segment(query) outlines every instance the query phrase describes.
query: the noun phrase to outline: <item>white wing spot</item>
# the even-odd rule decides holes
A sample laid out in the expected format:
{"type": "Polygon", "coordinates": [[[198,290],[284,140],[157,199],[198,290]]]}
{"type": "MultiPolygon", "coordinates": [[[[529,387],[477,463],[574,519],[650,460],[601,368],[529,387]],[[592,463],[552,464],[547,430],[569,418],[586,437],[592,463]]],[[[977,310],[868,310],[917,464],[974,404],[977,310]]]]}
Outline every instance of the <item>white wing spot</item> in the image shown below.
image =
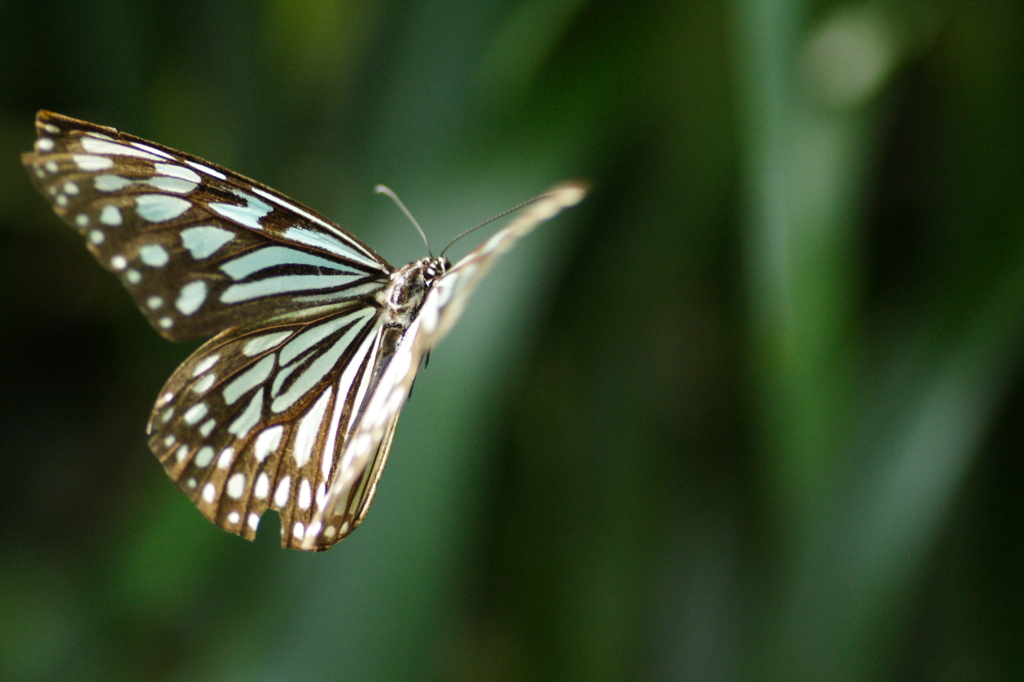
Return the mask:
{"type": "Polygon", "coordinates": [[[277,449],[281,442],[284,430],[283,425],[276,425],[261,432],[255,441],[253,448],[253,455],[256,460],[261,463],[271,454],[277,449]]]}
{"type": "Polygon", "coordinates": [[[349,402],[354,405],[361,405],[368,384],[370,372],[364,372],[362,381],[356,386],[355,383],[356,375],[366,358],[373,355],[378,347],[382,336],[382,329],[379,325],[374,334],[369,334],[349,360],[337,385],[337,395],[345,398],[336,400],[332,416],[329,421],[329,427],[325,444],[322,449],[321,470],[325,478],[329,476],[333,463],[333,458],[339,426],[342,420],[342,414],[345,403],[349,402]],[[354,384],[356,392],[352,392],[354,384]]]}
{"type": "Polygon", "coordinates": [[[282,508],[287,504],[290,492],[291,476],[285,476],[279,483],[274,494],[274,503],[277,507],[282,508]]]}
{"type": "Polygon", "coordinates": [[[356,457],[360,457],[366,454],[369,450],[371,439],[370,434],[363,432],[359,436],[353,444],[352,449],[353,453],[356,457]]]}
{"type": "Polygon", "coordinates": [[[175,451],[175,460],[179,463],[183,462],[187,457],[189,449],[187,445],[183,444],[175,451]]]}
{"type": "Polygon", "coordinates": [[[174,413],[174,406],[169,407],[161,413],[161,420],[163,424],[169,422],[174,413]]]}
{"type": "Polygon", "coordinates": [[[316,491],[315,498],[317,508],[322,508],[326,499],[326,487],[325,483],[320,483],[316,491]]]}
{"type": "Polygon", "coordinates": [[[202,280],[195,280],[184,285],[176,302],[175,305],[182,314],[188,316],[196,312],[202,305],[205,301],[208,291],[206,282],[202,280]]]}
{"type": "Polygon", "coordinates": [[[113,160],[107,157],[81,154],[76,154],[71,157],[81,171],[92,172],[106,170],[114,166],[113,160]]]}
{"type": "Polygon", "coordinates": [[[305,532],[305,528],[302,522],[296,522],[293,527],[293,536],[297,539],[303,539],[305,532]]]}
{"type": "Polygon", "coordinates": [[[265,498],[269,492],[270,482],[268,474],[265,472],[261,472],[256,481],[253,491],[254,497],[261,500],[265,498]]]}
{"type": "Polygon", "coordinates": [[[173,446],[176,442],[176,438],[174,435],[170,434],[163,439],[163,443],[164,447],[169,448],[173,446]]]}
{"type": "Polygon", "coordinates": [[[111,205],[105,205],[101,211],[99,219],[102,224],[114,227],[122,224],[123,220],[122,215],[118,207],[111,205]]]}
{"type": "Polygon", "coordinates": [[[55,203],[60,207],[66,207],[68,203],[67,197],[63,194],[58,194],[55,199],[55,203]]]}
{"type": "Polygon", "coordinates": [[[229,433],[235,435],[239,438],[244,438],[259,422],[263,399],[264,390],[261,387],[254,395],[252,399],[244,411],[228,428],[229,433]]]}
{"type": "Polygon", "coordinates": [[[197,453],[193,461],[196,466],[200,468],[204,468],[212,462],[214,455],[214,449],[210,446],[203,446],[197,453]]]}
{"type": "Polygon", "coordinates": [[[255,337],[246,342],[242,350],[243,354],[251,357],[262,353],[277,345],[291,334],[291,332],[285,331],[255,337]]]}
{"type": "Polygon", "coordinates": [[[143,181],[147,184],[156,189],[179,194],[185,194],[193,191],[198,187],[196,183],[191,182],[177,178],[161,176],[156,176],[143,181]]]}
{"type": "Polygon", "coordinates": [[[275,355],[267,355],[224,388],[223,394],[225,402],[229,405],[233,404],[241,397],[257,386],[261,385],[271,375],[275,362],[275,355]]]}
{"type": "MultiPolygon", "coordinates": [[[[366,321],[376,314],[374,309],[369,308],[341,320],[352,321],[352,326],[328,349],[307,366],[302,368],[286,392],[275,397],[271,406],[274,412],[282,412],[288,409],[303,395],[310,390],[335,367],[339,359],[357,335],[361,332],[366,321]]],[[[298,336],[281,350],[282,363],[285,357],[298,358],[309,347],[327,336],[320,334],[320,330],[336,323],[332,322],[298,336]]],[[[275,391],[281,387],[275,380],[275,391]]]]}
{"type": "MultiPolygon", "coordinates": [[[[297,205],[258,188],[254,187],[253,192],[277,204],[282,207],[299,214],[307,219],[320,225],[329,231],[338,233],[338,227],[304,210],[297,205]]],[[[353,243],[352,247],[357,248],[368,256],[374,255],[361,245],[353,243]]],[[[378,269],[381,266],[371,260],[367,262],[378,269]]]]}
{"type": "Polygon", "coordinates": [[[219,359],[219,355],[209,355],[196,365],[192,373],[192,377],[197,377],[213,367],[219,359]]]}
{"type": "Polygon", "coordinates": [[[201,402],[192,406],[184,413],[183,418],[188,425],[194,425],[204,418],[208,412],[208,408],[205,403],[201,402]]]}
{"type": "Polygon", "coordinates": [[[251,530],[256,531],[258,527],[260,519],[259,515],[255,513],[249,513],[247,520],[247,524],[251,530]]]}
{"type": "Polygon", "coordinates": [[[197,485],[197,480],[193,477],[189,477],[186,482],[187,487],[190,489],[195,489],[197,485]]]}
{"type": "Polygon", "coordinates": [[[235,450],[231,447],[226,447],[220,454],[218,458],[217,465],[217,469],[225,470],[229,468],[234,460],[235,454],[235,450]]]}
{"type": "Polygon", "coordinates": [[[337,531],[333,525],[328,525],[324,530],[324,536],[329,539],[334,537],[337,531]]]}
{"type": "Polygon", "coordinates": [[[207,504],[212,504],[216,498],[216,491],[215,487],[213,483],[207,483],[204,487],[202,491],[202,498],[207,504]]]}
{"type": "Polygon", "coordinates": [[[93,182],[94,186],[98,191],[105,192],[113,192],[121,190],[132,184],[132,180],[117,175],[104,174],[95,177],[93,182]]]}
{"type": "Polygon", "coordinates": [[[212,226],[195,226],[181,231],[182,246],[189,251],[195,260],[207,258],[233,239],[234,233],[223,228],[212,226]]]}
{"type": "Polygon", "coordinates": [[[51,134],[56,134],[60,133],[60,128],[55,125],[49,123],[43,124],[43,129],[47,132],[51,134]]]}
{"type": "Polygon", "coordinates": [[[216,422],[214,419],[209,419],[200,427],[199,432],[204,438],[209,436],[213,429],[215,428],[216,422]]]}
{"type": "Polygon", "coordinates": [[[297,467],[302,468],[311,457],[332,393],[333,388],[329,386],[303,419],[298,427],[293,448],[293,452],[297,467]]]}
{"type": "Polygon", "coordinates": [[[125,272],[125,277],[128,283],[135,285],[141,282],[141,275],[136,269],[130,269],[125,272]]]}
{"type": "Polygon", "coordinates": [[[150,296],[147,300],[147,306],[151,309],[155,310],[161,308],[164,302],[162,298],[158,296],[150,296]]]}
{"type": "Polygon", "coordinates": [[[186,161],[187,164],[207,174],[222,180],[227,180],[226,176],[222,173],[200,163],[190,161],[186,161]]]}
{"type": "Polygon", "coordinates": [[[315,537],[319,532],[322,526],[320,522],[316,521],[311,523],[306,532],[309,537],[315,537]]]}
{"type": "Polygon", "coordinates": [[[208,207],[228,219],[255,230],[262,230],[259,220],[269,214],[272,210],[271,206],[251,195],[237,189],[230,190],[246,202],[246,206],[240,206],[224,203],[210,203],[208,207]]]}
{"type": "Polygon", "coordinates": [[[37,151],[42,152],[49,152],[54,149],[55,145],[52,139],[46,138],[41,138],[36,141],[35,147],[37,151]]]}
{"type": "Polygon", "coordinates": [[[168,221],[177,218],[187,211],[192,204],[188,200],[161,194],[145,194],[136,196],[136,213],[146,221],[155,223],[168,221]]]}
{"type": "Polygon", "coordinates": [[[351,315],[341,315],[331,321],[314,326],[299,334],[285,346],[281,349],[280,358],[282,365],[286,365],[302,355],[308,350],[347,325],[353,325],[346,333],[345,338],[352,337],[361,324],[368,316],[374,314],[370,308],[351,315]]]}
{"type": "Polygon", "coordinates": [[[154,163],[155,171],[159,174],[173,177],[188,181],[195,184],[201,183],[201,176],[190,169],[176,164],[154,163]]]}
{"type": "Polygon", "coordinates": [[[76,216],[75,221],[76,225],[80,228],[84,228],[88,226],[90,220],[88,214],[81,213],[76,216]]]}
{"type": "Polygon", "coordinates": [[[227,520],[229,524],[235,525],[239,523],[241,517],[238,511],[231,511],[227,516],[227,520]]]}
{"type": "Polygon", "coordinates": [[[193,386],[192,391],[196,393],[205,393],[212,387],[216,380],[216,374],[209,374],[193,386]]]}
{"type": "Polygon", "coordinates": [[[45,170],[52,173],[56,173],[59,168],[58,164],[52,160],[44,162],[43,166],[45,170]]]}
{"type": "Polygon", "coordinates": [[[300,481],[297,503],[299,507],[304,510],[308,509],[310,507],[312,494],[311,487],[309,480],[305,478],[300,481]]]}
{"type": "Polygon", "coordinates": [[[112,141],[107,141],[90,134],[80,138],[82,146],[86,151],[95,154],[108,155],[131,156],[146,159],[152,161],[159,161],[162,157],[112,141]]]}
{"type": "MultiPolygon", "coordinates": [[[[131,145],[137,148],[167,159],[173,160],[174,157],[163,151],[155,148],[149,145],[137,142],[132,142],[131,145]]],[[[161,165],[160,163],[155,165],[161,165]]]]}
{"type": "Polygon", "coordinates": [[[166,250],[160,244],[148,244],[139,248],[139,256],[143,263],[152,267],[161,267],[167,264],[169,260],[169,256],[166,250]]]}
{"type": "Polygon", "coordinates": [[[248,277],[263,270],[284,265],[305,265],[319,267],[321,275],[333,271],[348,275],[349,279],[354,280],[366,275],[362,273],[350,272],[344,270],[347,266],[319,256],[292,248],[280,246],[267,246],[262,248],[249,252],[222,265],[220,269],[237,281],[248,277]]]}
{"type": "Polygon", "coordinates": [[[358,253],[340,240],[321,232],[315,232],[309,229],[296,226],[291,226],[284,231],[285,238],[307,245],[316,247],[333,253],[344,258],[349,259],[368,266],[376,270],[381,270],[381,265],[358,253]]]}
{"type": "MultiPolygon", "coordinates": [[[[273,276],[250,282],[234,284],[225,289],[220,298],[223,303],[231,304],[259,298],[309,290],[321,290],[348,286],[358,278],[355,274],[346,274],[330,276],[321,274],[273,276]]],[[[323,295],[302,297],[302,301],[317,300],[336,301],[353,298],[362,293],[368,293],[381,288],[377,282],[371,282],[365,285],[323,295]]]]}
{"type": "Polygon", "coordinates": [[[102,231],[98,230],[92,230],[89,234],[89,240],[95,245],[102,244],[105,240],[105,236],[102,231]]]}
{"type": "Polygon", "coordinates": [[[120,255],[113,256],[110,261],[110,264],[113,269],[117,271],[123,270],[127,265],[127,261],[124,257],[120,255]]]}
{"type": "Polygon", "coordinates": [[[159,319],[158,323],[161,328],[166,329],[170,329],[173,325],[173,321],[171,317],[164,316],[159,319]]]}
{"type": "Polygon", "coordinates": [[[79,188],[77,184],[71,181],[64,182],[62,189],[65,194],[74,196],[79,194],[79,188]]]}

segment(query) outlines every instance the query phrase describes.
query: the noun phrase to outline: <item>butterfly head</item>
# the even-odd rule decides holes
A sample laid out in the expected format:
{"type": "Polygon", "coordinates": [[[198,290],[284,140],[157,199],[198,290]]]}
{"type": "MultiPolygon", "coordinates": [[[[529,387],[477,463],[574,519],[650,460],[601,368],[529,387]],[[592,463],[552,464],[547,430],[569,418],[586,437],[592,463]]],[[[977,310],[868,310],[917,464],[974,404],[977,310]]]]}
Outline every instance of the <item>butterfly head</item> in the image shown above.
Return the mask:
{"type": "Polygon", "coordinates": [[[395,271],[388,286],[382,290],[380,298],[387,318],[386,326],[406,329],[421,307],[427,293],[452,265],[445,257],[431,257],[421,259],[395,271]]]}
{"type": "Polygon", "coordinates": [[[423,266],[423,274],[424,280],[428,289],[433,286],[434,282],[448,271],[452,266],[451,262],[446,258],[442,256],[440,257],[430,257],[422,259],[417,262],[423,266]]]}

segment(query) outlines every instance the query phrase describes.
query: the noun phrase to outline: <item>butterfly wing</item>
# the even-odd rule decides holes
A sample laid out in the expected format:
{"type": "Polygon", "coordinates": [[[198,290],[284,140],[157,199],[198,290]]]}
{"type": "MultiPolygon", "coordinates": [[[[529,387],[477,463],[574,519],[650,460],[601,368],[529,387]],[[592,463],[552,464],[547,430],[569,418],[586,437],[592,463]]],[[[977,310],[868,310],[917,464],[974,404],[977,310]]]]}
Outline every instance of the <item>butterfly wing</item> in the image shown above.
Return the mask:
{"type": "Polygon", "coordinates": [[[317,499],[322,500],[354,413],[352,407],[365,395],[380,359],[382,331],[376,293],[387,284],[393,268],[359,240],[325,218],[265,186],[200,158],[100,126],[47,112],[38,113],[36,151],[22,155],[31,178],[59,216],[80,231],[101,265],[118,274],[147,318],[162,335],[174,341],[222,332],[190,357],[170,378],[156,405],[149,425],[150,445],[167,472],[207,518],[223,528],[252,539],[262,511],[277,508],[287,529],[283,542],[291,547],[293,528],[307,520],[317,499]]]}
{"type": "Polygon", "coordinates": [[[493,266],[499,257],[510,250],[519,240],[543,222],[581,201],[586,193],[580,185],[563,185],[555,188],[527,207],[513,221],[460,261],[441,277],[426,296],[420,311],[398,343],[395,350],[378,368],[379,380],[375,381],[339,459],[339,464],[326,495],[325,501],[305,527],[305,537],[300,544],[305,550],[331,544],[339,529],[334,523],[339,518],[345,525],[344,532],[350,532],[362,521],[372,501],[380,473],[389,451],[399,413],[410,391],[423,356],[446,335],[459,317],[480,280],[493,266]]]}
{"type": "MultiPolygon", "coordinates": [[[[353,407],[362,403],[382,357],[384,332],[377,310],[351,302],[227,331],[206,343],[171,375],[158,400],[149,424],[150,445],[169,475],[209,520],[226,530],[253,539],[262,513],[269,507],[281,514],[283,546],[297,547],[315,510],[323,505],[328,482],[336,469],[336,454],[344,445],[355,411],[353,407]]],[[[343,536],[326,538],[320,549],[325,549],[343,536]]],[[[327,519],[339,529],[344,520],[327,519]]]]}
{"type": "Polygon", "coordinates": [[[362,242],[326,218],[259,183],[197,157],[108,128],[45,111],[38,113],[36,149],[21,158],[38,190],[49,200],[56,214],[83,234],[88,247],[104,267],[118,275],[152,325],[167,339],[180,340],[218,333],[226,328],[258,322],[274,314],[319,304],[329,304],[372,294],[385,284],[393,268],[362,242]]]}
{"type": "Polygon", "coordinates": [[[101,265],[118,274],[144,314],[162,335],[175,341],[222,332],[199,349],[172,375],[156,404],[149,424],[150,446],[170,476],[207,518],[226,530],[253,539],[262,513],[269,507],[280,512],[285,547],[323,550],[353,530],[366,514],[389,451],[399,414],[423,355],[452,327],[477,283],[497,258],[539,223],[583,198],[580,187],[563,187],[542,198],[444,275],[427,295],[418,316],[405,331],[384,325],[379,295],[395,270],[362,242],[326,218],[259,183],[197,157],[108,128],[43,111],[38,114],[36,150],[21,157],[35,184],[60,217],[79,230],[101,265]]]}

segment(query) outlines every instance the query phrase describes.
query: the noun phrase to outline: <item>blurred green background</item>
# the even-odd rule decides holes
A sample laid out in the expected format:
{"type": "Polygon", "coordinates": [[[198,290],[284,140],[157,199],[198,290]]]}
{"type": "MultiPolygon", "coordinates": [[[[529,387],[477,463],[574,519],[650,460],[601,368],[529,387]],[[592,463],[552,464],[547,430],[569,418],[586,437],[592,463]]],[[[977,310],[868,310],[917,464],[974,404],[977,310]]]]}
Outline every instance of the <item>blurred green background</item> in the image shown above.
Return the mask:
{"type": "MultiPolygon", "coordinates": [[[[1017,0],[874,2],[525,0],[456,2],[12,0],[0,4],[0,578],[0,680],[724,680],[1018,680],[1024,676],[1024,94],[1024,4],[1017,0]],[[400,265],[425,254],[416,233],[373,185],[386,182],[403,197],[436,244],[565,178],[586,178],[594,188],[586,202],[541,229],[497,267],[452,335],[434,352],[403,418],[373,509],[358,532],[324,555],[280,550],[272,513],[252,544],[215,529],[174,489],[145,445],[144,424],[161,384],[197,344],[168,344],[151,331],[128,297],[32,189],[17,157],[33,143],[33,113],[41,107],[116,127],[234,168],[326,213],[400,265]]],[[[453,249],[458,258],[483,238],[475,235],[453,249]]]]}

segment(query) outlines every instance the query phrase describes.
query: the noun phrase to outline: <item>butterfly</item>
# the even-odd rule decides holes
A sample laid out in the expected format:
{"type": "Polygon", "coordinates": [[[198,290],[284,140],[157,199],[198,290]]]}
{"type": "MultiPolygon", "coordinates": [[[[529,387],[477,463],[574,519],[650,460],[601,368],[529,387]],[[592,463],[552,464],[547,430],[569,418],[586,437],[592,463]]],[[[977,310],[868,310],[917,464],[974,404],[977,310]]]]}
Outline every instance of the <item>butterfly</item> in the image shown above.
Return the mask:
{"type": "Polygon", "coordinates": [[[363,242],[327,218],[264,185],[195,156],[104,127],[42,110],[37,116],[35,150],[21,156],[33,182],[59,217],[78,230],[101,265],[118,276],[156,331],[172,341],[214,335],[175,371],[159,394],[148,423],[149,445],[170,477],[208,519],[221,528],[252,540],[266,508],[280,513],[283,547],[308,550],[327,550],[360,525],[371,503],[394,437],[397,421],[424,356],[451,330],[481,278],[521,237],[584,197],[585,189],[572,183],[558,186],[524,207],[512,221],[453,266],[444,256],[424,258],[396,269],[363,242]]]}

